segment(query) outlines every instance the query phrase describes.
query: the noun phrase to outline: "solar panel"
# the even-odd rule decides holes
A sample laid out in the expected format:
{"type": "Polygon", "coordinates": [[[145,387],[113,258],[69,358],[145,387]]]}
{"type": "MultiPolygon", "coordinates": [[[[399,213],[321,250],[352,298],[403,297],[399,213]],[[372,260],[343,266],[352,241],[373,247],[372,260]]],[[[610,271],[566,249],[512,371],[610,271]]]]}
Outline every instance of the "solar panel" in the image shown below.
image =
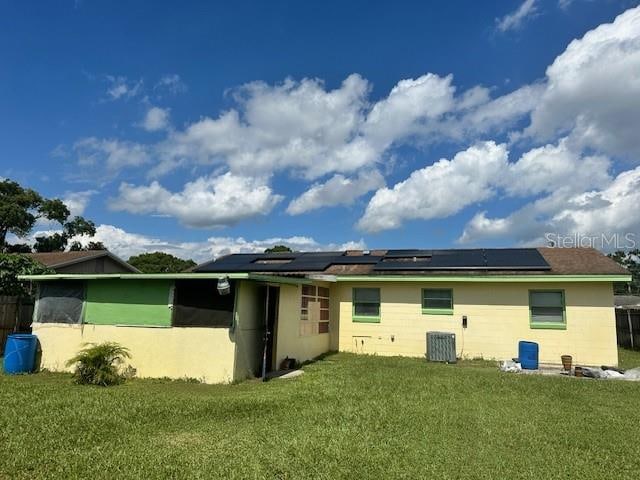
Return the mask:
{"type": "Polygon", "coordinates": [[[512,249],[460,249],[424,250],[412,249],[390,250],[384,256],[368,255],[346,255],[342,252],[281,252],[266,254],[242,254],[230,255],[198,267],[195,272],[322,272],[332,265],[373,265],[375,271],[456,270],[550,270],[549,266],[537,249],[529,248],[516,248],[512,249]]]}

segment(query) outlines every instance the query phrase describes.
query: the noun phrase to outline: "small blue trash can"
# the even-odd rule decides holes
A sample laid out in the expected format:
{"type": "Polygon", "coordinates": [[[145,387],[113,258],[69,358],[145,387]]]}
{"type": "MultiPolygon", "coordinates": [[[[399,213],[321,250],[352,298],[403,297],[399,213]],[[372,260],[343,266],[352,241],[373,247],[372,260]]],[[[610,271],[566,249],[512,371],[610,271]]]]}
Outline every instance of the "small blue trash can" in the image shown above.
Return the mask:
{"type": "Polygon", "coordinates": [[[521,365],[523,369],[534,370],[538,369],[539,348],[538,344],[534,342],[524,341],[520,341],[518,350],[519,352],[519,360],[521,365]]]}
{"type": "Polygon", "coordinates": [[[4,355],[3,368],[6,374],[32,373],[35,367],[35,363],[37,340],[37,336],[30,334],[13,334],[8,336],[5,347],[4,355]]]}

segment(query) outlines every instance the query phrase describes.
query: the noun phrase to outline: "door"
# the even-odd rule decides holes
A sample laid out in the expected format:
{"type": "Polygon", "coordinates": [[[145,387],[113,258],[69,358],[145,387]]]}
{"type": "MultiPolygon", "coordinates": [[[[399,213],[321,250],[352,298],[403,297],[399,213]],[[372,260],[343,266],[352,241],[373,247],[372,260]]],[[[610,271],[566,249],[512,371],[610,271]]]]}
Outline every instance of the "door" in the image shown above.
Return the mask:
{"type": "Polygon", "coordinates": [[[276,337],[278,316],[279,292],[279,287],[269,286],[262,287],[262,297],[264,308],[263,358],[262,359],[262,379],[266,381],[267,374],[274,370],[276,337]]]}

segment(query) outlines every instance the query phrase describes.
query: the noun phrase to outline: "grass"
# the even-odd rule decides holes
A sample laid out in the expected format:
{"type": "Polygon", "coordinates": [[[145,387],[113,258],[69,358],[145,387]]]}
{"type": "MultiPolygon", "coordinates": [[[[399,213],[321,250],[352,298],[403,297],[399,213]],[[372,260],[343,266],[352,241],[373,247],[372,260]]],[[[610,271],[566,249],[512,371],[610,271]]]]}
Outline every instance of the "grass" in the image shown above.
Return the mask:
{"type": "Polygon", "coordinates": [[[137,380],[116,387],[106,388],[74,385],[68,375],[47,373],[14,377],[0,375],[0,478],[148,478],[313,478],[566,479],[638,478],[640,470],[640,444],[638,440],[640,383],[508,374],[498,372],[495,366],[481,361],[454,365],[430,364],[418,359],[388,358],[335,354],[305,367],[306,374],[298,379],[213,386],[181,382],[137,380]]]}
{"type": "Polygon", "coordinates": [[[625,348],[619,348],[619,367],[622,369],[628,369],[638,367],[640,367],[640,350],[633,350],[625,348]]]}

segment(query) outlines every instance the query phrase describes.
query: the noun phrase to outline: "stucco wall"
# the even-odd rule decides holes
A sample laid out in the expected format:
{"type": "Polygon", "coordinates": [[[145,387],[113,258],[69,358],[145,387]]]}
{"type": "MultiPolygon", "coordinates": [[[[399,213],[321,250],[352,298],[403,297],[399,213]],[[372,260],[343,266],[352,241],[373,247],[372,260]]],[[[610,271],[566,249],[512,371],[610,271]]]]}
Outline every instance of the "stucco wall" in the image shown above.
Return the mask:
{"type": "Polygon", "coordinates": [[[334,298],[339,304],[339,350],[387,355],[425,356],[426,351],[426,331],[452,332],[456,334],[457,355],[471,358],[478,357],[489,359],[509,359],[517,356],[518,340],[538,341],[540,348],[540,362],[558,364],[563,353],[572,355],[575,363],[590,365],[617,365],[617,350],[612,285],[608,283],[463,283],[364,282],[360,283],[339,283],[334,288],[334,298]],[[563,289],[565,293],[567,330],[549,330],[531,329],[529,323],[529,292],[533,289],[563,289]],[[352,287],[378,287],[381,293],[381,323],[352,323],[352,287]],[[421,288],[453,288],[454,315],[424,315],[421,311],[421,288]],[[468,316],[468,328],[462,329],[462,315],[468,316]]]}
{"type": "MultiPolygon", "coordinates": [[[[301,287],[294,285],[280,285],[280,292],[278,318],[278,327],[276,340],[275,365],[276,369],[286,357],[293,358],[300,362],[310,360],[328,351],[330,346],[330,334],[328,333],[304,336],[300,335],[300,319],[301,287]]],[[[317,285],[328,286],[321,283],[317,285]]]]}
{"type": "Polygon", "coordinates": [[[99,343],[109,341],[117,342],[129,349],[132,357],[129,363],[137,369],[137,376],[142,377],[196,378],[207,383],[227,382],[233,379],[234,354],[235,344],[231,342],[228,328],[203,328],[137,327],[106,325],[84,325],[40,324],[34,323],[32,332],[38,337],[42,350],[41,368],[57,371],[67,370],[65,363],[87,342],[99,343]]]}

